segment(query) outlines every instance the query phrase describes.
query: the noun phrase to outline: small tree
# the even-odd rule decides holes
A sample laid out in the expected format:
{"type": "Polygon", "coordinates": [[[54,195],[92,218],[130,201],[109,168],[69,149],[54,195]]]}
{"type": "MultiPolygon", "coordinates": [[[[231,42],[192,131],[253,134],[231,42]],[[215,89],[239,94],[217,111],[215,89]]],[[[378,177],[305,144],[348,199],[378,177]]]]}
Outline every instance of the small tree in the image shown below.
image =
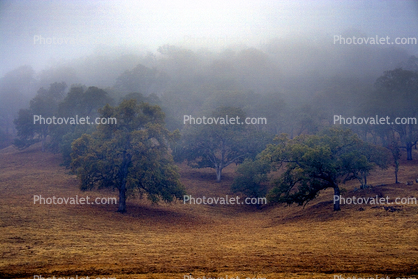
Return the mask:
{"type": "MultiPolygon", "coordinates": [[[[376,165],[369,161],[363,149],[364,144],[357,135],[348,130],[336,129],[328,129],[317,135],[307,136],[303,135],[290,140],[284,135],[277,139],[278,143],[275,145],[270,145],[262,154],[264,160],[274,163],[276,167],[282,167],[285,171],[275,182],[275,186],[269,194],[268,199],[273,202],[285,202],[289,204],[295,203],[303,205],[314,199],[323,190],[330,188],[334,188],[334,196],[340,196],[340,183],[345,183],[346,181],[358,178],[360,174],[364,174],[370,172],[376,165]]],[[[334,204],[334,211],[340,211],[340,206],[339,199],[334,204]]],[[[369,149],[376,149],[377,147],[370,145],[369,149]]]]}
{"type": "Polygon", "coordinates": [[[110,187],[119,190],[119,203],[118,212],[126,212],[126,196],[136,190],[141,194],[145,194],[153,202],[157,202],[161,199],[168,202],[176,198],[182,198],[184,190],[179,180],[179,175],[168,150],[168,142],[179,137],[178,132],[170,133],[164,126],[164,114],[158,106],[151,106],[146,103],[136,104],[136,100],[125,100],[117,107],[106,106],[100,110],[101,117],[116,117],[117,125],[98,125],[97,131],[90,135],[85,134],[72,143],[72,168],[77,174],[80,179],[82,190],[110,187]]]}
{"type": "Polygon", "coordinates": [[[390,151],[392,155],[394,163],[395,182],[397,184],[399,184],[398,178],[399,164],[400,166],[399,159],[401,158],[401,154],[399,146],[397,141],[395,140],[393,140],[387,147],[390,151]]]}
{"type": "Polygon", "coordinates": [[[185,132],[180,145],[177,146],[174,151],[176,161],[182,161],[187,160],[189,166],[196,168],[213,168],[216,172],[216,181],[220,183],[223,169],[233,163],[239,163],[243,162],[245,158],[254,158],[262,150],[271,139],[269,135],[263,132],[258,132],[250,127],[252,125],[233,124],[221,124],[223,118],[226,123],[226,115],[235,119],[234,121],[244,122],[245,115],[242,109],[230,107],[221,107],[212,114],[212,117],[219,120],[219,124],[203,125],[196,125],[189,127],[185,132]]]}
{"type": "MultiPolygon", "coordinates": [[[[267,191],[268,173],[270,170],[270,164],[265,161],[261,160],[257,160],[253,161],[247,158],[238,168],[236,172],[239,175],[235,177],[233,185],[231,187],[232,192],[238,192],[242,193],[248,197],[255,198],[261,197],[266,195],[267,191]]],[[[256,207],[259,207],[258,203],[256,207]]]]}
{"type": "MultiPolygon", "coordinates": [[[[371,144],[367,142],[361,142],[358,147],[357,151],[364,155],[368,162],[372,164],[373,168],[376,166],[381,169],[385,169],[389,168],[390,156],[388,152],[385,148],[371,144]]],[[[361,169],[361,167],[356,175],[361,184],[360,188],[362,189],[367,187],[367,177],[370,173],[370,169],[361,169]]]]}

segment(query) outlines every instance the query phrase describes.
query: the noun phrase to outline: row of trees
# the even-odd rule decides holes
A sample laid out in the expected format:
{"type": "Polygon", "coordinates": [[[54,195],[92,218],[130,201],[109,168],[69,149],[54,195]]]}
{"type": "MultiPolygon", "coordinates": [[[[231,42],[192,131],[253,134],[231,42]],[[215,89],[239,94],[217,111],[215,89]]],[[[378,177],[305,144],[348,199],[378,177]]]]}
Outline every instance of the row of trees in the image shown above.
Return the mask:
{"type": "MultiPolygon", "coordinates": [[[[284,166],[285,170],[278,180],[273,181],[274,189],[269,193],[270,201],[304,204],[316,197],[319,192],[330,187],[338,194],[340,183],[353,179],[359,179],[363,185],[367,185],[367,175],[376,166],[387,168],[388,162],[387,151],[391,151],[394,160],[396,175],[399,164],[400,148],[407,149],[408,160],[412,160],[412,148],[417,145],[418,135],[414,124],[402,125],[367,125],[351,127],[359,136],[344,130],[321,130],[330,125],[332,117],[329,110],[319,113],[317,104],[300,107],[300,115],[284,114],[291,107],[284,100],[268,94],[263,96],[252,93],[228,92],[219,92],[208,97],[201,105],[201,114],[216,108],[210,115],[214,117],[235,116],[245,119],[247,110],[252,115],[265,109],[268,125],[186,125],[182,130],[182,138],[176,141],[178,133],[170,134],[165,127],[163,110],[159,107],[147,104],[162,104],[161,100],[155,95],[144,96],[139,93],[131,93],[124,96],[116,107],[109,106],[115,101],[103,90],[95,87],[72,86],[65,96],[66,83],[54,83],[47,89],[41,88],[31,101],[28,109],[21,110],[15,122],[18,134],[15,144],[22,149],[38,141],[42,141],[43,150],[47,148],[64,153],[64,163],[80,176],[83,190],[98,187],[113,187],[119,189],[120,199],[119,210],[124,213],[126,194],[135,191],[146,193],[151,200],[179,198],[183,192],[169,149],[173,151],[174,159],[178,162],[187,161],[191,167],[215,169],[217,182],[221,181],[222,170],[232,163],[241,164],[233,190],[255,197],[268,190],[268,173],[284,166]],[[118,125],[61,125],[33,124],[33,115],[65,117],[84,116],[117,117],[118,125]],[[287,131],[289,136],[276,138],[277,143],[273,143],[273,136],[287,131]],[[227,105],[235,101],[239,106],[219,106],[220,102],[227,105]],[[289,125],[285,120],[289,120],[294,125],[289,125]],[[47,143],[48,136],[52,139],[47,143]]],[[[376,81],[374,90],[359,102],[358,109],[345,112],[360,113],[372,112],[391,117],[417,116],[416,102],[418,85],[416,72],[397,69],[386,73],[376,81]]],[[[159,81],[157,73],[140,67],[137,71],[147,73],[159,81]]],[[[127,77],[137,72],[126,72],[127,77]]]]}
{"type": "MultiPolygon", "coordinates": [[[[68,149],[68,143],[71,144],[71,139],[77,138],[82,134],[91,131],[91,127],[87,125],[73,125],[69,124],[57,125],[39,121],[35,122],[35,115],[45,119],[55,117],[86,117],[88,116],[92,118],[98,115],[98,109],[108,103],[112,102],[105,91],[96,87],[73,86],[67,94],[65,94],[67,86],[64,82],[51,84],[48,89],[40,88],[35,96],[30,102],[29,108],[20,110],[17,117],[14,121],[17,131],[17,137],[14,143],[18,148],[25,148],[38,141],[42,141],[42,149],[44,152],[47,148],[55,152],[60,151],[64,152],[64,149],[68,149]],[[51,140],[48,144],[46,140],[49,135],[51,140]],[[67,146],[61,145],[67,141],[67,146]]],[[[65,156],[64,161],[69,160],[65,156]]]]}
{"type": "MultiPolygon", "coordinates": [[[[391,161],[387,149],[363,141],[350,130],[331,128],[322,131],[315,135],[302,135],[290,140],[286,134],[276,138],[275,144],[271,144],[259,155],[255,161],[247,161],[238,168],[238,176],[235,180],[232,189],[254,197],[265,195],[267,191],[266,183],[270,180],[266,174],[280,170],[280,176],[271,179],[273,187],[267,195],[270,202],[304,205],[318,196],[321,191],[330,188],[334,189],[334,195],[339,196],[341,184],[357,178],[361,183],[365,182],[368,174],[376,167],[386,169],[391,161]]],[[[340,211],[339,200],[334,205],[334,211],[340,211]]]]}
{"type": "MultiPolygon", "coordinates": [[[[340,195],[340,184],[353,179],[364,181],[374,167],[387,168],[390,160],[387,149],[362,141],[353,131],[334,128],[325,130],[315,135],[302,135],[290,140],[285,134],[276,138],[274,144],[265,145],[272,139],[254,139],[253,131],[242,125],[218,126],[205,126],[189,132],[179,144],[179,132],[170,133],[164,126],[164,115],[158,106],[151,106],[146,103],[137,104],[135,100],[126,100],[116,107],[106,106],[99,110],[101,117],[117,117],[118,125],[98,125],[95,132],[90,135],[84,134],[72,144],[72,159],[71,168],[80,177],[82,189],[103,188],[107,187],[119,189],[119,212],[126,212],[126,196],[136,192],[147,195],[150,200],[156,202],[161,198],[165,201],[170,201],[174,198],[181,199],[185,192],[179,180],[179,176],[169,150],[169,143],[175,147],[173,153],[178,161],[187,160],[190,165],[199,168],[210,167],[215,169],[218,182],[223,168],[232,163],[242,163],[238,169],[238,175],[232,187],[234,191],[241,192],[248,196],[257,197],[265,193],[268,188],[268,173],[284,168],[284,172],[272,182],[274,186],[268,196],[270,201],[277,202],[295,203],[302,205],[312,200],[324,189],[334,188],[334,195],[340,195]]],[[[224,108],[214,112],[214,116],[232,112],[234,108],[224,108]]],[[[333,210],[340,210],[340,205],[336,203],[333,210]]],[[[243,116],[242,111],[234,109],[243,116]]]]}

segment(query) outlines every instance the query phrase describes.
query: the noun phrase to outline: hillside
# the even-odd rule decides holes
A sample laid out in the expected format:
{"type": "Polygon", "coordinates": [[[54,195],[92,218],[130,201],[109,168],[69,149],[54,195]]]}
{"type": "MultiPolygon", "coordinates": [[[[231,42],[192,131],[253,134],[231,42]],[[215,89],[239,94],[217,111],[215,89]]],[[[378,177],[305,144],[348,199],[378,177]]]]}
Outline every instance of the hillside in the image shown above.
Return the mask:
{"type": "MultiPolygon", "coordinates": [[[[76,178],[60,165],[60,154],[42,153],[38,145],[22,151],[10,147],[0,150],[0,237],[1,247],[0,278],[32,278],[36,275],[48,276],[95,276],[105,278],[172,278],[202,277],[277,278],[333,278],[333,274],[345,277],[387,275],[392,277],[418,277],[418,205],[403,205],[386,208],[382,205],[342,205],[342,212],[332,212],[332,191],[326,191],[304,208],[296,206],[265,206],[259,210],[245,205],[192,205],[179,202],[155,205],[138,198],[128,200],[126,214],[116,213],[117,205],[46,205],[34,204],[34,195],[45,197],[117,197],[117,193],[109,191],[80,192],[76,178]]],[[[359,183],[355,180],[343,186],[347,191],[343,196],[386,197],[417,197],[418,160],[410,161],[402,160],[399,175],[400,182],[414,181],[414,185],[392,184],[394,180],[393,169],[375,172],[369,179],[369,183],[375,186],[371,189],[353,192],[359,183]]],[[[232,195],[228,189],[233,180],[235,165],[226,169],[222,183],[216,183],[214,171],[210,169],[198,170],[181,165],[181,179],[188,193],[194,197],[232,195]]]]}

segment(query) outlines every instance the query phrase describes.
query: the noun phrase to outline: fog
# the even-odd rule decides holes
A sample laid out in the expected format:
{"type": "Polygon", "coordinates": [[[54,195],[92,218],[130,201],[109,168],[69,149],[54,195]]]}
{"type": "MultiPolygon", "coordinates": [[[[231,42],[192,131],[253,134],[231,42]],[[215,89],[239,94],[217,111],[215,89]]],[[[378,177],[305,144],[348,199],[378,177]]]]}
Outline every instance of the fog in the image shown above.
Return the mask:
{"type": "Polygon", "coordinates": [[[416,192],[418,179],[418,1],[360,0],[207,0],[43,0],[0,0],[0,208],[1,278],[97,278],[203,278],[341,278],[365,278],[366,274],[395,274],[401,278],[415,279],[418,268],[416,192]]]}
{"type": "Polygon", "coordinates": [[[354,94],[350,87],[355,87],[358,92],[369,92],[377,78],[386,71],[401,67],[412,69],[417,65],[412,55],[418,56],[417,43],[394,43],[396,38],[406,40],[415,39],[418,25],[418,4],[414,1],[215,1],[208,2],[192,1],[92,1],[1,1],[0,8],[1,65],[0,63],[2,120],[3,129],[14,135],[13,122],[20,108],[26,108],[41,87],[46,88],[56,82],[65,82],[68,91],[72,85],[95,86],[105,90],[116,102],[126,94],[136,92],[147,96],[153,93],[160,98],[171,128],[181,128],[179,123],[183,114],[212,109],[225,104],[220,95],[230,92],[268,96],[286,102],[290,107],[318,103],[325,93],[341,101],[354,94]],[[176,104],[175,99],[183,100],[176,104]]]}
{"type": "MultiPolygon", "coordinates": [[[[133,53],[148,51],[155,52],[160,45],[169,44],[193,49],[206,48],[220,50],[233,46],[263,48],[272,40],[297,41],[308,48],[314,45],[325,45],[329,47],[328,51],[338,51],[341,46],[333,45],[333,36],[342,34],[348,30],[356,30],[368,36],[411,37],[415,35],[418,17],[417,5],[415,1],[212,1],[125,1],[121,3],[110,1],[43,1],[39,2],[27,1],[1,1],[0,6],[0,29],[2,61],[0,71],[1,75],[19,66],[29,64],[37,71],[56,64],[91,55],[133,53]],[[47,38],[57,41],[48,44],[47,38]]],[[[415,46],[401,46],[411,52],[415,52],[415,46]]],[[[314,59],[306,64],[315,63],[314,59]]],[[[293,49],[297,53],[302,49],[293,49]]]]}

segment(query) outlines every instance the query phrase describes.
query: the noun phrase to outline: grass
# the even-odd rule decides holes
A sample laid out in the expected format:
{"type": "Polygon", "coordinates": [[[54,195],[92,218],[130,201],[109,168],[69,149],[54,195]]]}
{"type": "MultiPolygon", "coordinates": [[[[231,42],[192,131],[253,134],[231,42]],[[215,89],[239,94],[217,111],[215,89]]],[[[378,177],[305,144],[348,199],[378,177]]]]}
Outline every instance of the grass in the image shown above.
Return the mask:
{"type": "MultiPolygon", "coordinates": [[[[296,206],[265,206],[260,211],[251,206],[215,205],[194,205],[178,203],[154,205],[137,198],[128,200],[126,214],[116,213],[117,205],[41,205],[33,203],[33,195],[47,197],[117,197],[117,193],[109,191],[80,192],[76,177],[68,174],[68,170],[59,166],[61,159],[59,154],[41,153],[39,146],[35,146],[20,152],[10,147],[0,151],[0,239],[1,245],[0,278],[32,278],[36,275],[61,277],[84,276],[108,278],[184,278],[191,273],[193,278],[203,277],[276,278],[331,278],[335,275],[363,277],[362,276],[418,277],[418,205],[401,205],[396,212],[387,211],[383,206],[363,205],[342,205],[342,212],[332,212],[332,190],[326,191],[304,208],[296,206]]],[[[181,164],[181,176],[188,193],[194,197],[231,195],[229,187],[233,181],[235,166],[226,168],[222,183],[216,183],[214,171],[210,169],[195,170],[181,164]]],[[[358,182],[354,181],[343,186],[347,191],[344,196],[364,196],[417,197],[418,185],[390,184],[394,181],[393,168],[385,171],[375,171],[368,180],[373,185],[384,185],[354,192],[354,187],[358,187],[358,182]]],[[[417,162],[402,161],[398,179],[404,182],[418,179],[417,162]]]]}

